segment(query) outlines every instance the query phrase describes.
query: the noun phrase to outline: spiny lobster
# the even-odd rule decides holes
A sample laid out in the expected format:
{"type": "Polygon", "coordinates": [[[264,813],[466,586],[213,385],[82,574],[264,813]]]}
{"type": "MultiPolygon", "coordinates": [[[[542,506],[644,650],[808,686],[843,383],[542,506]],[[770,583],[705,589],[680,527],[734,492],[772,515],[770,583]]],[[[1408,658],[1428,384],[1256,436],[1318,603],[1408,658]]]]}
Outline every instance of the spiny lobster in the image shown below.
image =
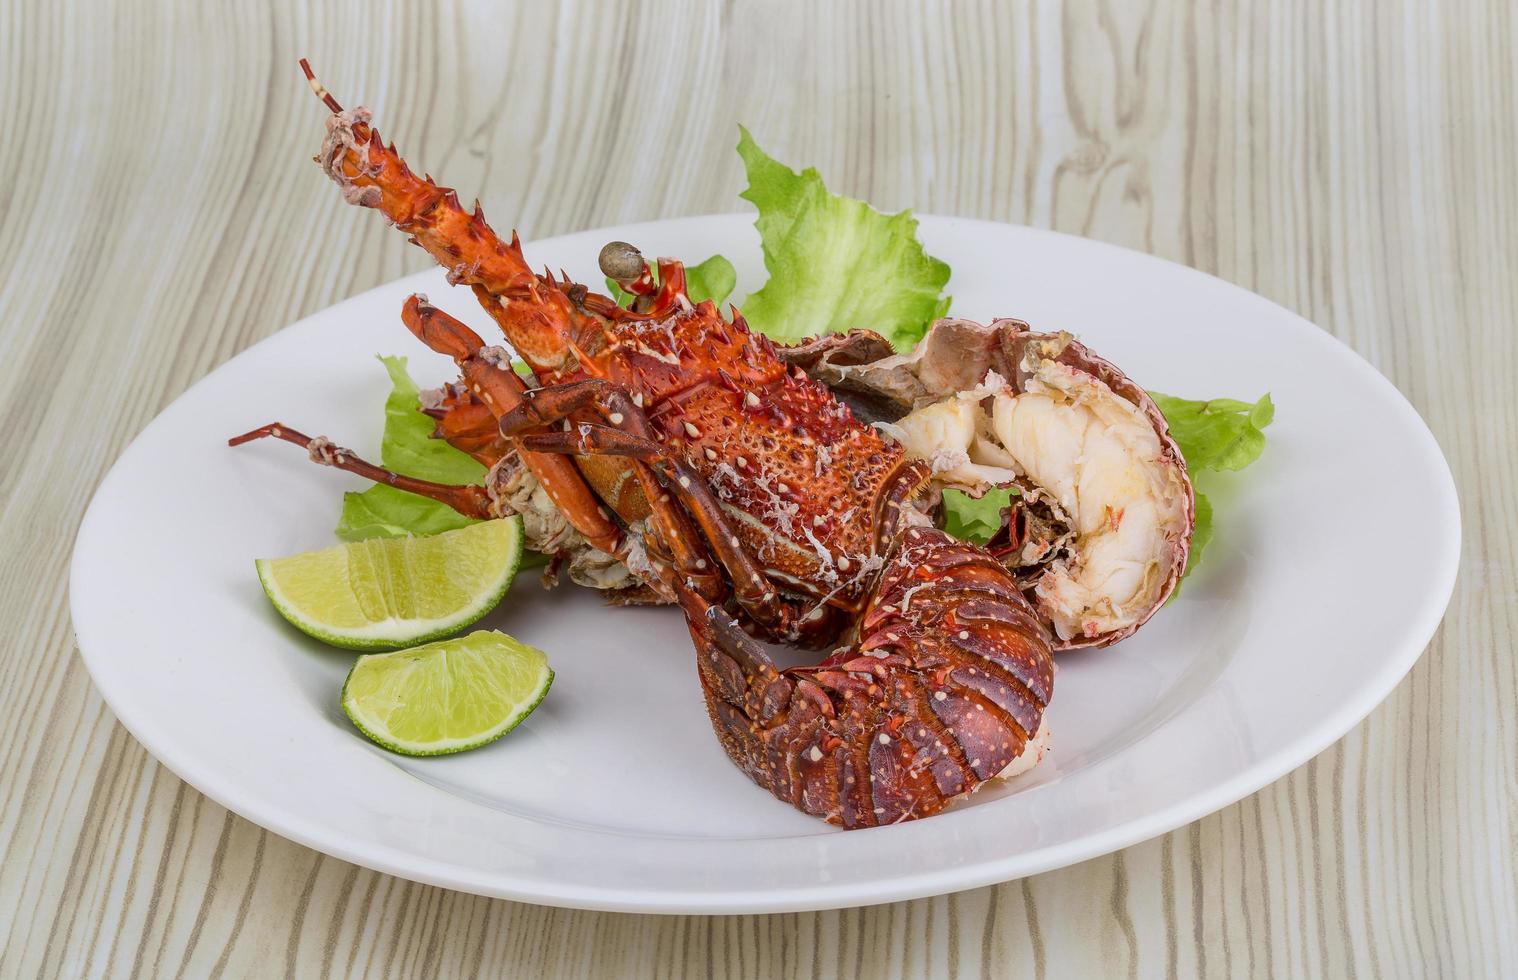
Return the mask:
{"type": "MultiPolygon", "coordinates": [[[[931,471],[857,419],[827,388],[784,362],[770,340],[749,330],[738,309],[726,320],[712,302],[691,303],[681,263],[661,258],[657,284],[641,256],[625,245],[602,251],[602,269],[637,299],[628,309],[567,279],[529,269],[516,236],[505,243],[450,190],[413,173],[372,127],[367,109],[344,110],[301,61],[307,78],[331,112],[318,161],[351,203],[376,209],[447,269],[450,282],[469,286],[538,381],[531,389],[513,371],[506,354],[418,295],[405,302],[402,321],[427,346],[456,360],[462,380],[429,402],[441,436],[484,461],[520,460],[584,542],[624,563],[655,595],[679,602],[696,646],[699,678],[715,731],[728,756],[761,787],[806,812],[850,829],[927,816],[1043,750],[1043,716],[1054,684],[1050,637],[1006,569],[987,552],[937,530],[917,506],[931,471]],[[805,646],[841,643],[816,666],[778,669],[756,637],[805,646]]],[[[389,472],[329,443],[274,422],[230,442],[273,436],[306,447],[314,460],[445,502],[470,517],[499,516],[503,505],[491,479],[482,487],[443,486],[389,472]]]]}

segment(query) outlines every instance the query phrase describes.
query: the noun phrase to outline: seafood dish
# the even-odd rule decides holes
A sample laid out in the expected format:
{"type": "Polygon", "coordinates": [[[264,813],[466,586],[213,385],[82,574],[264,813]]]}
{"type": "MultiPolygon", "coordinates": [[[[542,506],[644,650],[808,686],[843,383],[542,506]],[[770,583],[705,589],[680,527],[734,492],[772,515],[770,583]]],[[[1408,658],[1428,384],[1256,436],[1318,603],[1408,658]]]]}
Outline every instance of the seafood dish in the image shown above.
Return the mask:
{"type": "Polygon", "coordinates": [[[1030,770],[1047,751],[1057,652],[1109,646],[1130,636],[1167,603],[1187,569],[1199,507],[1186,459],[1154,397],[1068,333],[1007,318],[984,323],[940,315],[908,352],[867,323],[780,340],[751,327],[740,308],[691,297],[687,265],[668,257],[649,263],[633,243],[609,242],[597,261],[616,297],[547,270],[533,271],[515,234],[503,237],[451,190],[411,169],[362,108],[346,109],[305,71],[329,112],[317,161],[347,203],[376,212],[436,260],[460,292],[444,298],[413,295],[398,312],[410,334],[457,366],[457,381],[419,395],[417,408],[436,422],[435,436],[489,469],[481,484],[453,485],[392,471],[324,438],[272,422],[231,441],[277,438],[305,449],[311,460],[438,502],[471,519],[521,515],[528,547],[550,557],[547,576],[601,591],[610,604],[674,604],[690,630],[696,675],[718,744],[755,784],[799,810],[850,830],[930,816],[990,782],[1030,770]],[[947,500],[1004,500],[984,541],[966,540],[945,530],[947,500]],[[471,292],[506,342],[487,340],[447,311],[471,292]],[[777,667],[774,645],[817,651],[808,666],[777,667]]]}

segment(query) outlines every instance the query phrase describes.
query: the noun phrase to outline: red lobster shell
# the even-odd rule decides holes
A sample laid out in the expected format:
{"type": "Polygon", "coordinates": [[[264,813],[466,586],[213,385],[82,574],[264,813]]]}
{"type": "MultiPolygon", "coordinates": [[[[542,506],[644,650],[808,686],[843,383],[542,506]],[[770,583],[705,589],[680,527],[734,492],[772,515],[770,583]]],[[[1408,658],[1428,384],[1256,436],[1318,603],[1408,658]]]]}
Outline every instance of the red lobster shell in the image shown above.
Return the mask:
{"type": "Polygon", "coordinates": [[[982,549],[932,528],[910,528],[899,537],[858,625],[859,638],[815,666],[776,671],[761,648],[716,609],[687,609],[708,708],[720,741],[732,761],[759,785],[803,811],[850,829],[929,816],[999,775],[1011,775],[1036,763],[1044,750],[1043,712],[1053,692],[1053,667],[1045,631],[1001,565],[982,549]]]}

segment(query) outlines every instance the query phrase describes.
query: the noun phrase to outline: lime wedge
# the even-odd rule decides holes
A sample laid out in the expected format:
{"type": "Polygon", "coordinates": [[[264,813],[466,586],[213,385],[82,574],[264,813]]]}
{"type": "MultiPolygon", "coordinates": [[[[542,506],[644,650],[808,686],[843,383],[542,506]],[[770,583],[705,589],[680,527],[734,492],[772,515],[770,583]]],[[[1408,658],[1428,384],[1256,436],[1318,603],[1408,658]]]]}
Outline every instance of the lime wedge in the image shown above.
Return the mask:
{"type": "Polygon", "coordinates": [[[372,539],[277,559],[257,560],[256,567],[265,592],[281,615],[301,631],[333,645],[356,650],[392,649],[443,637],[469,626],[491,610],[503,596],[520,564],[522,549],[522,519],[516,517],[487,521],[432,536],[372,539]]]}
{"type": "Polygon", "coordinates": [[[455,753],[482,746],[504,735],[531,713],[544,698],[554,677],[542,652],[494,630],[478,632],[405,650],[359,657],[346,679],[342,695],[343,710],[364,735],[385,748],[405,755],[422,756],[455,753]]]}

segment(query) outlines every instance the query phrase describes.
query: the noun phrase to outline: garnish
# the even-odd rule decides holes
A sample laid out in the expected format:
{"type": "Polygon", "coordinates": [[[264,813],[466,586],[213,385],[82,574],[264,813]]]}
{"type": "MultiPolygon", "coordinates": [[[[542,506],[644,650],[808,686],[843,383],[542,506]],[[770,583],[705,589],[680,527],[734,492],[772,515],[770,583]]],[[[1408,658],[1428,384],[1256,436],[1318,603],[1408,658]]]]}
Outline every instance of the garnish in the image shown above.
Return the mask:
{"type": "Polygon", "coordinates": [[[1201,473],[1242,470],[1257,460],[1266,445],[1263,429],[1273,421],[1274,407],[1268,392],[1254,403],[1233,399],[1189,400],[1154,392],[1149,393],[1166,418],[1171,434],[1182,454],[1193,482],[1196,501],[1196,520],[1185,575],[1189,576],[1198,565],[1206,546],[1214,535],[1214,512],[1210,501],[1201,489],[1201,473]]]}
{"type": "MultiPolygon", "coordinates": [[[[453,484],[482,484],[486,469],[480,463],[442,440],[431,438],[436,422],[419,409],[419,389],[406,371],[407,358],[379,356],[393,384],[385,404],[385,420],[381,444],[381,459],[386,467],[412,477],[453,484]]],[[[344,541],[357,541],[371,538],[432,534],[476,523],[445,504],[378,483],[362,492],[345,492],[341,518],[335,532],[344,541]]]]}
{"type": "Polygon", "coordinates": [[[740,307],[749,324],[778,342],[791,343],[806,337],[864,327],[883,335],[900,351],[909,351],[924,334],[931,322],[947,313],[951,298],[941,294],[950,277],[949,265],[928,255],[916,237],[918,223],[909,210],[887,216],[862,201],[830,193],[814,167],[797,173],[765,154],[742,127],[738,151],[746,167],[749,187],[740,195],[758,208],[757,224],[769,279],[761,289],[749,295],[740,307]]]}
{"type": "Polygon", "coordinates": [[[948,488],[943,491],[944,530],[955,537],[978,544],[984,545],[999,531],[1003,524],[1002,511],[1010,505],[1011,497],[1017,492],[1015,488],[993,488],[977,499],[957,489],[948,488]]]}

